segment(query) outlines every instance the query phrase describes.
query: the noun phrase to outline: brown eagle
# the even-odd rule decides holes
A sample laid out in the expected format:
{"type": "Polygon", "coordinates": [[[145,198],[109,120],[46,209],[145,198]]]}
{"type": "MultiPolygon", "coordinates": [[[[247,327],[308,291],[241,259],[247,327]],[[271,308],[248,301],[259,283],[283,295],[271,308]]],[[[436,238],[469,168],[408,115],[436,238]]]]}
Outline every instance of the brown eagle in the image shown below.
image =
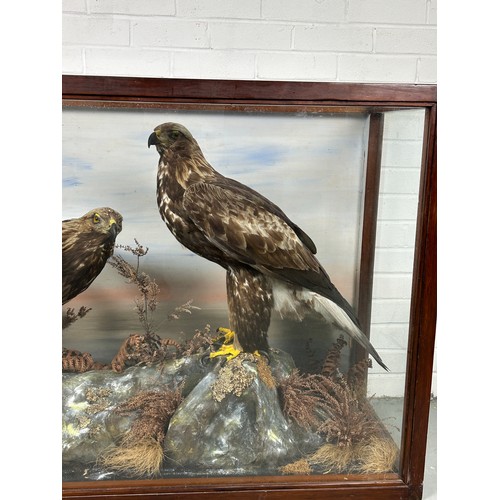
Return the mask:
{"type": "Polygon", "coordinates": [[[93,209],[81,217],[62,221],[62,304],[64,304],[88,288],[103,269],[109,257],[113,255],[115,240],[122,228],[122,216],[113,209],[106,207],[93,209]]]}
{"type": "Polygon", "coordinates": [[[196,140],[182,124],[165,123],[156,127],[149,137],[148,146],[155,145],[160,156],[157,175],[157,202],[162,219],[179,242],[193,252],[225,268],[230,329],[235,332],[234,349],[251,352],[269,350],[267,335],[273,308],[285,315],[301,320],[307,312],[316,311],[328,321],[343,330],[363,346],[383,368],[388,369],[360,328],[359,322],[352,308],[333,284],[315,256],[316,248],[310,237],[287,217],[281,209],[256,191],[215,171],[205,158],[196,140]]]}

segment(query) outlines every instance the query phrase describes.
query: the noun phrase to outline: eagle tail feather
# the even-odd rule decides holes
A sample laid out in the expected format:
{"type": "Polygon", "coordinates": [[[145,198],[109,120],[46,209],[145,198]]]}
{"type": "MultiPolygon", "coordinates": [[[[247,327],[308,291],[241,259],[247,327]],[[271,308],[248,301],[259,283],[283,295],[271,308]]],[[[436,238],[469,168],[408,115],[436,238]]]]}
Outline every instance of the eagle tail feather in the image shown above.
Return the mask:
{"type": "Polygon", "coordinates": [[[387,371],[389,371],[388,367],[383,362],[380,356],[370,342],[367,336],[355,325],[350,317],[343,309],[332,301],[312,291],[310,297],[312,308],[326,319],[328,319],[347,333],[363,347],[367,350],[370,355],[376,360],[379,365],[387,371]]]}
{"type": "MultiPolygon", "coordinates": [[[[297,321],[301,321],[309,314],[313,311],[323,317],[327,322],[331,323],[344,331],[352,338],[368,351],[369,354],[376,360],[379,365],[387,371],[389,370],[367,337],[353,319],[355,313],[351,310],[347,311],[340,305],[320,294],[302,287],[292,285],[280,280],[273,280],[273,297],[275,310],[279,312],[282,318],[287,317],[297,321]]],[[[347,305],[349,304],[343,299],[347,305]]]]}

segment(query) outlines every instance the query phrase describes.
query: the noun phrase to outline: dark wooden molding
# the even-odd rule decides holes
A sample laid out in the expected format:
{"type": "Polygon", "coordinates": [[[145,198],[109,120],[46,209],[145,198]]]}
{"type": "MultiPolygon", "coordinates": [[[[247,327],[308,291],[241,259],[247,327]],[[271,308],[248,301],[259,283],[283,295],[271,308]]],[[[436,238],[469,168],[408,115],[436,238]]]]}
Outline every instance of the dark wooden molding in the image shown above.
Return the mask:
{"type": "MultiPolygon", "coordinates": [[[[399,474],[330,476],[259,476],[105,481],[63,482],[63,498],[79,499],[184,498],[205,498],[328,499],[418,500],[422,493],[436,317],[436,174],[437,166],[436,117],[437,89],[435,85],[331,83],[172,79],[127,77],[75,76],[63,75],[62,80],[62,96],[64,105],[97,106],[101,105],[142,107],[161,106],[224,106],[236,110],[248,109],[245,106],[258,106],[263,110],[278,107],[282,110],[331,110],[337,112],[366,112],[371,114],[370,187],[371,205],[376,202],[380,172],[376,167],[380,162],[380,143],[383,112],[392,109],[426,108],[426,116],[412,293],[400,465],[399,474]]],[[[364,284],[370,281],[373,268],[373,248],[368,244],[361,252],[366,254],[364,268],[361,273],[364,284]]],[[[366,326],[370,316],[371,287],[369,295],[359,296],[362,321],[366,326]]],[[[374,221],[366,225],[367,241],[375,241],[374,221]]]]}
{"type": "Polygon", "coordinates": [[[414,264],[411,305],[403,421],[401,464],[402,475],[406,482],[422,490],[432,375],[432,364],[434,349],[437,308],[437,135],[436,131],[437,111],[435,105],[427,110],[427,118],[424,133],[424,148],[422,160],[422,169],[416,239],[416,252],[414,264]]]}
{"type": "Polygon", "coordinates": [[[314,104],[324,103],[341,105],[342,104],[354,105],[421,106],[429,105],[436,101],[436,85],[424,85],[323,83],[260,81],[208,80],[87,76],[65,75],[62,81],[62,93],[64,99],[83,99],[155,101],[166,102],[173,100],[180,102],[186,101],[211,103],[220,102],[272,102],[277,103],[290,102],[314,104]]]}
{"type": "MultiPolygon", "coordinates": [[[[363,331],[370,339],[370,324],[373,287],[373,280],[378,207],[381,170],[382,145],[383,139],[384,117],[383,113],[371,113],[370,119],[366,168],[365,194],[363,212],[362,244],[360,261],[358,307],[358,316],[363,331]]],[[[365,350],[357,344],[353,348],[352,364],[354,364],[367,355],[365,350]]]]}

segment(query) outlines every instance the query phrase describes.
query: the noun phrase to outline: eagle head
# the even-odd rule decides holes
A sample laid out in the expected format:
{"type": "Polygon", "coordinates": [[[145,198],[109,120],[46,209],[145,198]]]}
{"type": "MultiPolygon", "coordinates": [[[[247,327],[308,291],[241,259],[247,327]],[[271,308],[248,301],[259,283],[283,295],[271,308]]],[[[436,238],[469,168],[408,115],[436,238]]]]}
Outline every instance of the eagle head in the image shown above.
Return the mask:
{"type": "Polygon", "coordinates": [[[62,304],[64,304],[87,289],[103,269],[108,258],[113,255],[116,236],[121,232],[123,218],[118,212],[108,207],[102,207],[91,210],[79,218],[62,220],[62,304]]]}
{"type": "Polygon", "coordinates": [[[161,156],[164,152],[173,151],[183,152],[194,148],[198,149],[199,147],[196,141],[186,127],[177,123],[168,122],[157,126],[149,137],[148,142],[148,147],[155,145],[158,152],[161,156]]]}
{"type": "Polygon", "coordinates": [[[122,229],[122,215],[109,207],[103,207],[99,208],[96,208],[88,212],[82,217],[89,232],[99,233],[107,237],[111,240],[114,241],[122,229]]]}

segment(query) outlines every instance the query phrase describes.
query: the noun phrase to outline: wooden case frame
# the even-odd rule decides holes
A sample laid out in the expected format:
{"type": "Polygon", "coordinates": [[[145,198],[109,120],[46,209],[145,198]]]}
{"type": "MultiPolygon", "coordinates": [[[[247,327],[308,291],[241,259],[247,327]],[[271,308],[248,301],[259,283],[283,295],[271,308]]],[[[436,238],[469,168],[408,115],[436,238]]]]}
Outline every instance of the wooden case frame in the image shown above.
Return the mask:
{"type": "Polygon", "coordinates": [[[96,481],[63,483],[63,498],[124,499],[148,497],[161,498],[270,498],[298,498],[379,499],[383,500],[420,499],[422,495],[436,319],[436,227],[437,195],[436,189],[437,149],[436,124],[437,90],[435,85],[322,83],[259,81],[201,80],[128,77],[65,76],[62,81],[63,106],[97,107],[110,105],[143,108],[174,105],[178,108],[248,110],[252,108],[308,111],[335,110],[339,112],[362,112],[370,114],[364,220],[358,307],[360,319],[365,328],[369,325],[379,178],[383,121],[383,112],[392,110],[422,108],[426,110],[414,262],[399,472],[381,475],[265,476],[96,481]]]}

